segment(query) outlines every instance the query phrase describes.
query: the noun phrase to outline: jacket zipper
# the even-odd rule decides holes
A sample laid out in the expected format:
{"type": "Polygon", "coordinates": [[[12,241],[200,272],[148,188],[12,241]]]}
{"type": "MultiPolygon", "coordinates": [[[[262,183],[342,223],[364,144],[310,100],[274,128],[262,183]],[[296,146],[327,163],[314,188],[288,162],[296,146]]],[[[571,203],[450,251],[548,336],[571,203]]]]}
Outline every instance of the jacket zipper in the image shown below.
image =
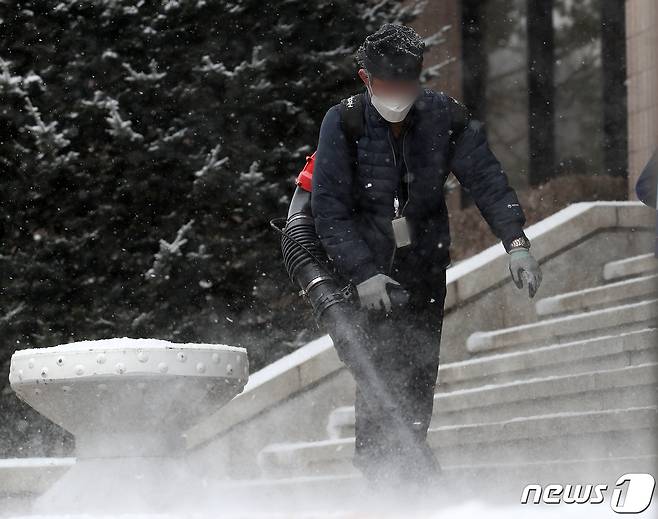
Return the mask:
{"type": "Polygon", "coordinates": [[[407,189],[407,199],[403,207],[400,212],[400,216],[402,216],[406,207],[410,200],[410,178],[408,161],[405,160],[405,144],[407,132],[405,128],[405,132],[403,136],[402,149],[402,157],[404,164],[405,162],[407,181],[405,182],[407,189]]]}
{"type": "MultiPolygon", "coordinates": [[[[407,170],[406,174],[408,178],[409,173],[408,168],[408,164],[405,160],[405,156],[404,152],[405,148],[405,144],[407,133],[407,128],[405,128],[403,136],[402,148],[401,159],[405,162],[407,170]]],[[[406,183],[407,187],[407,199],[404,205],[400,211],[400,217],[403,216],[404,209],[405,209],[410,199],[410,186],[408,181],[404,183],[406,183]]],[[[392,268],[397,249],[394,241],[394,245],[393,252],[389,264],[388,271],[388,275],[390,275],[392,271],[392,268]]],[[[393,147],[390,135],[391,131],[390,127],[387,135],[389,143],[393,154],[394,164],[397,170],[397,164],[396,160],[394,147],[393,147]]]]}
{"type": "Polygon", "coordinates": [[[391,130],[390,126],[389,126],[387,134],[388,141],[391,149],[394,161],[394,165],[397,166],[397,164],[395,152],[391,139],[391,130]]]}

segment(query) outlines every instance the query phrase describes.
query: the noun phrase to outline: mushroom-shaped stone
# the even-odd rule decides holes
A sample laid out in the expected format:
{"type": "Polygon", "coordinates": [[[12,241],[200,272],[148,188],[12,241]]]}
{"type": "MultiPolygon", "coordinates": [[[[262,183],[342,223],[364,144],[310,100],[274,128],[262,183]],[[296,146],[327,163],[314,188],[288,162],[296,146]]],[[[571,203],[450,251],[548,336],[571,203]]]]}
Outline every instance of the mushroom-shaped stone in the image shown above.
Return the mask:
{"type": "Polygon", "coordinates": [[[115,487],[121,478],[126,479],[121,489],[128,493],[162,478],[171,480],[171,461],[181,456],[185,447],[183,432],[207,414],[213,413],[242,391],[248,379],[248,360],[245,348],[213,344],[183,344],[161,340],[123,337],[99,340],[75,342],[54,347],[20,350],[13,354],[10,367],[10,385],[20,399],[54,422],[75,435],[77,463],[40,500],[44,512],[63,495],[80,506],[72,511],[93,510],[93,506],[81,507],[83,502],[91,503],[103,495],[102,481],[112,481],[115,487]]]}

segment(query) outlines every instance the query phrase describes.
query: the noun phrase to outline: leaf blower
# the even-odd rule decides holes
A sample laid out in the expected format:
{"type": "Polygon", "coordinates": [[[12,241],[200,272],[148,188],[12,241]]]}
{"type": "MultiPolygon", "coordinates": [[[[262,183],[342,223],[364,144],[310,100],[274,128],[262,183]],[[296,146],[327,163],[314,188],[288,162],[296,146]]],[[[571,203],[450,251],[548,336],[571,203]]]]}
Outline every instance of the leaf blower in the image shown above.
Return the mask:
{"type": "MultiPolygon", "coordinates": [[[[349,282],[343,286],[342,278],[328,258],[317,235],[311,209],[311,194],[312,176],[315,153],[306,157],[306,164],[296,179],[296,188],[290,204],[285,226],[282,230],[276,223],[285,220],[281,218],[273,218],[269,224],[282,235],[281,245],[285,267],[292,282],[300,287],[300,295],[304,296],[312,306],[316,323],[321,327],[320,322],[325,311],[334,304],[358,305],[358,299],[354,285],[349,282]]],[[[388,289],[391,302],[393,308],[403,306],[408,302],[408,294],[403,288],[392,286],[388,289]]]]}

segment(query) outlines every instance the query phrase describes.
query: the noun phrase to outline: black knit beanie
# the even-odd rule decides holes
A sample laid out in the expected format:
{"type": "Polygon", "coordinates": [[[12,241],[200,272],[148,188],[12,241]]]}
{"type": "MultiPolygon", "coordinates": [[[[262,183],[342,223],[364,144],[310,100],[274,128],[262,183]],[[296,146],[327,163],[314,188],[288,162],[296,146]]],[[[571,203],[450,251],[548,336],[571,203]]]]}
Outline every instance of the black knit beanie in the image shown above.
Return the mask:
{"type": "Polygon", "coordinates": [[[366,37],[364,42],[357,51],[356,58],[359,66],[369,71],[374,77],[392,80],[415,80],[419,78],[421,72],[425,43],[415,30],[409,27],[398,24],[385,23],[381,28],[374,33],[366,37]]]}

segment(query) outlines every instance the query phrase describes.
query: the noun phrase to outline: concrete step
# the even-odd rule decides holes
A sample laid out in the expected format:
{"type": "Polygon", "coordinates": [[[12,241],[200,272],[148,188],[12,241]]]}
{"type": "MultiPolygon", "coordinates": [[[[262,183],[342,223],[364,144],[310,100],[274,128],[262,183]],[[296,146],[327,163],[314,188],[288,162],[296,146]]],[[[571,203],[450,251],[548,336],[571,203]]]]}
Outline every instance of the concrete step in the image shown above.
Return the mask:
{"type": "Polygon", "coordinates": [[[620,332],[649,327],[655,327],[658,316],[658,299],[652,299],[634,303],[632,303],[560,317],[548,319],[537,322],[496,330],[475,332],[468,337],[466,343],[467,349],[472,353],[488,352],[498,350],[514,348],[525,348],[559,342],[602,335],[608,335],[612,332],[620,332]]]}
{"type": "MultiPolygon", "coordinates": [[[[443,477],[433,483],[428,483],[428,494],[432,498],[421,505],[414,501],[412,508],[400,493],[390,496],[393,504],[401,503],[405,508],[403,514],[391,515],[391,508],[381,508],[376,505],[388,506],[379,496],[368,494],[365,480],[357,473],[339,475],[227,480],[204,477],[198,496],[183,496],[192,507],[184,517],[207,517],[191,503],[203,503],[202,510],[221,509],[221,517],[225,519],[321,519],[354,519],[358,517],[412,517],[434,518],[445,517],[468,517],[469,513],[452,513],[469,502],[480,501],[487,510],[496,510],[495,517],[535,517],[538,505],[533,505],[530,513],[519,508],[519,497],[527,484],[547,485],[552,483],[575,484],[587,481],[593,484],[607,484],[611,490],[619,476],[626,473],[658,473],[658,456],[634,456],[621,458],[581,459],[535,462],[443,466],[443,477]],[[498,508],[492,509],[492,504],[509,508],[509,515],[498,508]]],[[[20,506],[12,506],[15,501],[4,499],[0,496],[0,517],[58,519],[92,517],[87,515],[63,514],[33,515],[29,498],[20,506]]],[[[577,513],[590,518],[588,511],[596,511],[601,505],[579,504],[577,513]]],[[[157,518],[172,517],[155,514],[130,514],[111,517],[157,518]]],[[[489,517],[481,508],[474,517],[489,517]]],[[[641,514],[639,518],[654,516],[641,514]]],[[[470,505],[467,512],[474,511],[470,505]]]]}
{"type": "Polygon", "coordinates": [[[7,495],[39,494],[45,491],[71,467],[75,464],[75,458],[37,457],[33,458],[14,458],[0,459],[0,495],[7,495]]]}
{"type": "MultiPolygon", "coordinates": [[[[658,455],[653,455],[623,457],[577,458],[565,460],[511,462],[494,464],[472,464],[442,465],[442,478],[430,490],[443,505],[450,505],[472,499],[484,500],[488,503],[515,504],[514,517],[518,514],[519,499],[525,486],[529,484],[581,484],[585,482],[593,484],[608,484],[608,488],[613,488],[619,476],[626,473],[658,473],[658,455]]],[[[254,501],[253,496],[258,495],[259,510],[268,509],[280,512],[295,512],[294,517],[302,511],[319,510],[373,512],[367,499],[366,482],[358,472],[353,471],[348,474],[236,480],[211,485],[208,490],[227,509],[249,511],[248,504],[254,501]]],[[[601,506],[580,504],[579,509],[584,516],[591,517],[583,507],[601,506]]],[[[344,517],[339,514],[330,517],[344,517]]],[[[531,512],[527,517],[534,517],[531,512]]],[[[345,515],[352,518],[356,515],[345,515]]]]}
{"type": "Polygon", "coordinates": [[[612,281],[617,280],[631,276],[644,275],[658,271],[658,261],[653,252],[641,255],[632,257],[607,263],[604,267],[603,276],[606,281],[612,281]]]}
{"type": "MultiPolygon", "coordinates": [[[[656,436],[658,432],[658,407],[650,406],[600,411],[576,412],[517,418],[500,422],[437,427],[428,431],[428,440],[442,465],[473,464],[479,463],[496,464],[511,462],[568,460],[578,458],[594,458],[657,455],[656,436]]],[[[271,444],[259,453],[257,462],[267,477],[284,477],[306,475],[346,474],[355,471],[351,461],[354,450],[354,437],[310,442],[280,443],[271,444]]]]}
{"type": "MultiPolygon", "coordinates": [[[[644,365],[559,376],[532,379],[434,394],[432,427],[479,423],[496,422],[537,415],[539,410],[543,414],[617,409],[655,405],[658,400],[658,362],[644,365]]],[[[343,406],[333,411],[329,417],[327,431],[330,438],[354,437],[355,406],[343,406]]]]}
{"type": "Polygon", "coordinates": [[[440,365],[439,370],[437,390],[443,392],[455,389],[466,389],[488,384],[502,383],[541,376],[553,376],[616,368],[653,362],[658,362],[658,328],[646,328],[640,330],[574,341],[507,353],[496,353],[467,360],[440,365]]]}
{"type": "Polygon", "coordinates": [[[537,315],[542,316],[561,314],[569,312],[582,312],[608,306],[614,306],[619,304],[648,299],[658,296],[658,273],[645,276],[635,277],[604,285],[557,295],[540,299],[535,306],[537,315]]]}

